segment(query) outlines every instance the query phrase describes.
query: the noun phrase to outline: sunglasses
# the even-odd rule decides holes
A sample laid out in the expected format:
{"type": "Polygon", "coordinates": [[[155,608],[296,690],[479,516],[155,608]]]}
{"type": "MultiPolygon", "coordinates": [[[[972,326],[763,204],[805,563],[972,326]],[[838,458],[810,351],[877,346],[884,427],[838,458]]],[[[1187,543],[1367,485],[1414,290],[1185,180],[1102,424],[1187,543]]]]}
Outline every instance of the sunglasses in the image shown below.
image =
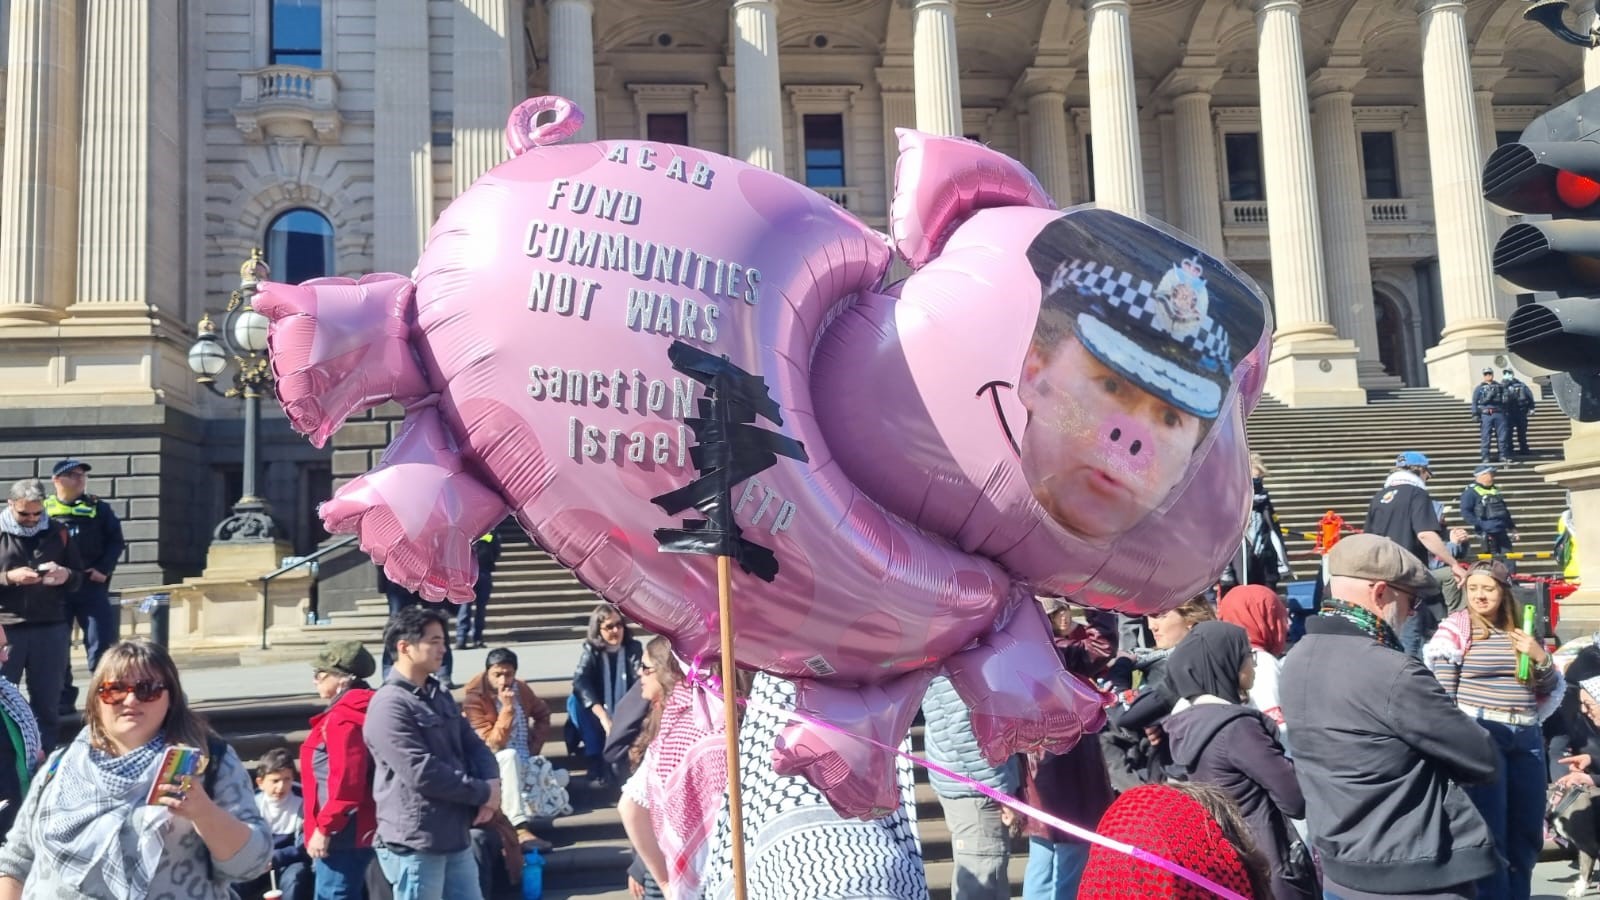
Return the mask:
{"type": "Polygon", "coordinates": [[[621,622],[612,622],[603,624],[599,627],[603,631],[610,631],[619,630],[623,627],[621,622]]]}
{"type": "Polygon", "coordinates": [[[657,668],[648,664],[642,664],[640,668],[640,672],[647,675],[653,673],[657,668]]]}
{"type": "Polygon", "coordinates": [[[152,702],[162,697],[167,692],[167,685],[158,681],[140,681],[132,684],[124,682],[104,682],[97,689],[97,696],[102,703],[113,705],[121,703],[131,694],[141,702],[152,702]]]}

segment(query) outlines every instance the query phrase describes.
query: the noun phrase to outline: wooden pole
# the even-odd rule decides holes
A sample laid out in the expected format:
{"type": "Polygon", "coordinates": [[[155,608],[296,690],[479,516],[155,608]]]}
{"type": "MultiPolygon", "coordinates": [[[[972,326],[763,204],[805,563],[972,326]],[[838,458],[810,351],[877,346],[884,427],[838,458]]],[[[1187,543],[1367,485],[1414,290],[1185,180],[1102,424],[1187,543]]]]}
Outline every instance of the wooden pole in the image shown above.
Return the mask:
{"type": "Polygon", "coordinates": [[[717,556],[718,587],[720,611],[721,663],[725,710],[726,745],[734,894],[735,900],[745,900],[746,894],[740,765],[738,741],[737,672],[734,658],[731,595],[731,561],[729,556],[717,556]]]}

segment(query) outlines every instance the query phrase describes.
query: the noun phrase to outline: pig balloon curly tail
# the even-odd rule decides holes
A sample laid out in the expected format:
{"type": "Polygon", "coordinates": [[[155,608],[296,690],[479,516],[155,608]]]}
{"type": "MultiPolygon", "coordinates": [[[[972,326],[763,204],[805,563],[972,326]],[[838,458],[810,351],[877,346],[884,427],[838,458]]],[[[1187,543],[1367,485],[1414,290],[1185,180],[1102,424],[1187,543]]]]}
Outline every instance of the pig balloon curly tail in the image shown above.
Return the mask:
{"type": "Polygon", "coordinates": [[[554,144],[578,134],[585,120],[582,110],[571,101],[561,97],[548,95],[530,98],[519,104],[510,115],[505,136],[506,148],[511,157],[519,156],[537,147],[554,144]],[[546,113],[551,114],[546,121],[539,121],[546,113]]]}

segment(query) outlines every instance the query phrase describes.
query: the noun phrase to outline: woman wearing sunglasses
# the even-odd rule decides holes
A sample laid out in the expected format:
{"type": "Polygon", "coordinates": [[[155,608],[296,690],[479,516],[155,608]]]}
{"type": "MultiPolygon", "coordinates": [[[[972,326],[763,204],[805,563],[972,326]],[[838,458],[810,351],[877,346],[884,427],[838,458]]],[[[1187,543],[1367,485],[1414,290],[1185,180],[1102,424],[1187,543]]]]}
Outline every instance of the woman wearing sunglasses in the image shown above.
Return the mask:
{"type": "Polygon", "coordinates": [[[616,705],[638,679],[643,652],[643,645],[630,635],[624,618],[614,606],[602,602],[592,613],[587,633],[573,677],[573,689],[567,704],[568,722],[565,733],[569,753],[575,755],[580,740],[589,762],[590,788],[602,788],[609,784],[608,770],[602,755],[616,705]]]}
{"type": "Polygon", "coordinates": [[[1479,562],[1469,569],[1464,584],[1465,608],[1447,617],[1424,649],[1424,660],[1454,702],[1488,734],[1499,753],[1498,777],[1490,783],[1463,786],[1488,826],[1500,855],[1510,864],[1478,882],[1478,895],[1486,897],[1526,900],[1530,897],[1532,871],[1543,845],[1546,769],[1541,723],[1559,708],[1565,689],[1563,676],[1539,640],[1518,628],[1521,609],[1515,600],[1510,576],[1503,563],[1479,562]],[[1519,659],[1528,658],[1526,673],[1520,670],[1519,659]]]}
{"type": "Polygon", "coordinates": [[[250,779],[237,756],[187,704],[174,662],[163,648],[147,640],[131,640],[110,647],[94,672],[84,714],[86,725],[72,743],[53,754],[32,783],[17,821],[0,852],[0,900],[27,896],[111,900],[169,896],[208,900],[232,898],[231,883],[255,878],[267,870],[273,840],[255,805],[250,779]],[[200,748],[206,755],[206,771],[215,773],[159,786],[156,804],[146,803],[166,749],[176,744],[200,748]]]}

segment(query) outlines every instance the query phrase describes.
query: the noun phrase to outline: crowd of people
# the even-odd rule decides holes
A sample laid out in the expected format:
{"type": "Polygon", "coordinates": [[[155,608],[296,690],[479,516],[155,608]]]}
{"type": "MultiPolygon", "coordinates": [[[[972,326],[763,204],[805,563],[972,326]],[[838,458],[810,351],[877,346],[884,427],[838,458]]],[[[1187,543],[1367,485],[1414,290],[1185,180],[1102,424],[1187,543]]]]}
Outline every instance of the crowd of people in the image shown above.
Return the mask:
{"type": "MultiPolygon", "coordinates": [[[[1245,898],[1526,898],[1547,833],[1578,852],[1579,877],[1568,896],[1587,893],[1600,843],[1600,643],[1582,638],[1557,651],[1525,630],[1513,570],[1501,559],[1520,535],[1489,463],[1461,493],[1459,525],[1430,496],[1431,461],[1408,450],[1372,498],[1363,532],[1340,539],[1324,557],[1314,614],[1292,623],[1280,586],[1291,575],[1260,459],[1253,461],[1256,499],[1244,550],[1213,590],[1160,615],[1134,619],[1041,599],[1064,668],[1104,691],[1108,725],[1061,754],[1032,753],[994,762],[981,753],[966,703],[947,679],[935,678],[921,705],[931,777],[950,834],[955,898],[1199,897],[1211,894],[1167,868],[1102,846],[994,800],[993,791],[1165,858],[1245,898]],[[1011,854],[1026,842],[1023,884],[1008,879],[1011,854]],[[1474,543],[1497,558],[1475,562],[1474,543]]],[[[452,651],[482,644],[481,604],[446,610],[395,590],[380,661],[358,641],[329,643],[312,663],[312,686],[328,707],[311,719],[303,745],[267,749],[250,770],[187,703],[176,664],[158,644],[119,640],[99,608],[120,538],[113,512],[86,490],[87,464],[63,459],[51,493],[38,480],[17,481],[0,516],[0,658],[6,661],[0,687],[0,897],[284,896],[292,900],[485,897],[521,883],[522,868],[552,846],[534,827],[572,812],[567,775],[542,754],[553,734],[551,708],[519,675],[517,654],[495,648],[462,687],[453,683],[452,651]],[[81,616],[94,669],[86,699],[66,711],[67,615],[81,616]],[[205,766],[165,778],[171,749],[195,749],[205,766]],[[87,723],[69,744],[55,746],[67,714],[87,723]]],[[[636,855],[627,883],[634,897],[733,897],[723,689],[677,660],[667,639],[639,640],[616,607],[594,608],[573,674],[562,741],[598,797],[613,796],[636,855]]],[[[759,673],[728,687],[742,701],[738,737],[748,896],[922,898],[928,894],[911,764],[901,764],[899,804],[874,820],[842,820],[813,783],[774,769],[796,683],[759,673]]],[[[474,548],[490,574],[499,545],[487,534],[474,548]]]]}

